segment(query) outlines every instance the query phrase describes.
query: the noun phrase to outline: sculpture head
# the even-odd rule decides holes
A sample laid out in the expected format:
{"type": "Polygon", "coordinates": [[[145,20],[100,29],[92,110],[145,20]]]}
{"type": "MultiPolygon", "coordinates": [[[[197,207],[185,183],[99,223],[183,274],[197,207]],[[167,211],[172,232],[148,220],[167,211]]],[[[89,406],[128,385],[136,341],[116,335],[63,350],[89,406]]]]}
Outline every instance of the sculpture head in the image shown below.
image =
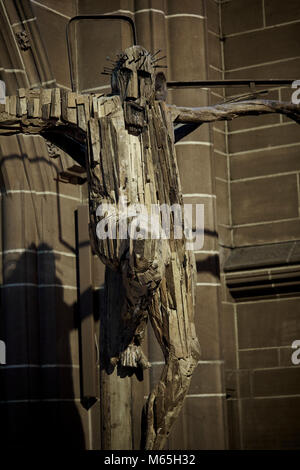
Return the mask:
{"type": "Polygon", "coordinates": [[[155,72],[156,67],[160,67],[156,63],[163,58],[156,57],[158,53],[152,54],[141,46],[133,46],[126,49],[119,57],[112,71],[111,85],[113,94],[119,94],[124,110],[125,125],[128,131],[135,135],[139,135],[142,131],[146,124],[146,105],[151,103],[156,99],[162,99],[162,95],[157,92],[157,83],[159,83],[159,88],[161,91],[161,79],[162,73],[156,75],[155,72]],[[158,76],[160,76],[160,80],[156,81],[158,76]]]}
{"type": "Polygon", "coordinates": [[[127,101],[132,101],[143,106],[144,103],[153,101],[155,97],[155,72],[152,55],[141,46],[133,46],[128,48],[122,53],[117,62],[115,67],[112,72],[112,89],[113,93],[119,94],[122,102],[127,101]]]}

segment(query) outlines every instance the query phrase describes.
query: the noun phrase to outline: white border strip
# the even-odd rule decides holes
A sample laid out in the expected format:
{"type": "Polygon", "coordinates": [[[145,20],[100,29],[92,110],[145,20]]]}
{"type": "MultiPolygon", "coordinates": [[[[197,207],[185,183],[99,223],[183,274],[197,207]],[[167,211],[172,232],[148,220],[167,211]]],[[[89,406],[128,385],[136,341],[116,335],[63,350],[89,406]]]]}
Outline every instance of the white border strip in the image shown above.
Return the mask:
{"type": "Polygon", "coordinates": [[[12,369],[41,368],[74,368],[79,369],[81,365],[73,364],[16,364],[12,365],[5,365],[1,366],[1,369],[12,369]]]}
{"type": "Polygon", "coordinates": [[[73,286],[66,285],[60,284],[46,284],[26,283],[12,283],[10,284],[4,284],[0,285],[0,289],[18,287],[31,287],[44,288],[57,287],[65,289],[73,290],[77,290],[77,287],[73,286]]]}
{"type": "MultiPolygon", "coordinates": [[[[225,152],[223,152],[215,148],[214,149],[214,153],[227,157],[229,155],[225,152]]],[[[226,132],[224,134],[226,139],[226,132]]]]}
{"type": "Polygon", "coordinates": [[[226,69],[226,73],[234,72],[259,67],[281,63],[289,62],[290,61],[300,59],[300,56],[295,56],[293,57],[280,59],[272,61],[245,66],[231,69],[226,69]]]}
{"type": "Polygon", "coordinates": [[[253,29],[242,31],[235,33],[226,34],[225,37],[226,38],[231,38],[242,35],[249,34],[256,32],[258,32],[271,29],[276,28],[282,27],[298,23],[300,22],[300,19],[296,19],[298,20],[289,21],[289,22],[280,23],[273,25],[271,25],[260,28],[253,29]]]}
{"type": "Polygon", "coordinates": [[[191,198],[192,197],[197,197],[212,198],[216,198],[216,195],[214,194],[198,193],[186,193],[182,195],[184,196],[183,197],[191,198]]]}
{"type": "Polygon", "coordinates": [[[134,12],[129,10],[119,9],[118,10],[110,11],[112,12],[107,12],[103,13],[103,15],[107,15],[120,14],[120,13],[123,14],[129,14],[134,15],[134,12]]]}
{"type": "Polygon", "coordinates": [[[109,88],[111,88],[111,85],[109,84],[107,85],[100,86],[98,87],[94,87],[87,89],[81,90],[80,94],[81,93],[86,93],[93,92],[97,92],[97,91],[109,88]]]}
{"type": "Polygon", "coordinates": [[[10,25],[13,27],[18,26],[24,24],[37,20],[37,17],[33,17],[28,19],[22,20],[21,22],[17,22],[10,25]]]}
{"type": "Polygon", "coordinates": [[[109,12],[104,13],[104,15],[111,15],[119,13],[124,13],[134,15],[144,13],[151,13],[149,12],[161,14],[167,19],[177,17],[189,17],[201,19],[205,19],[206,17],[201,15],[189,13],[183,13],[169,14],[171,15],[165,14],[167,13],[162,10],[153,8],[147,8],[138,10],[134,11],[128,10],[123,10],[121,9],[109,12]]]}
{"type": "Polygon", "coordinates": [[[53,83],[56,84],[56,79],[52,79],[52,80],[30,84],[30,89],[31,89],[42,86],[48,85],[53,83]]]}
{"type": "Polygon", "coordinates": [[[165,15],[165,16],[167,19],[177,17],[189,17],[201,19],[205,19],[206,17],[201,15],[185,13],[179,13],[177,14],[165,15]]]}
{"type": "MultiPolygon", "coordinates": [[[[282,273],[280,272],[294,273],[298,273],[300,269],[300,265],[294,264],[290,265],[282,266],[278,267],[274,266],[273,268],[268,268],[252,269],[250,268],[245,271],[246,270],[242,270],[231,272],[225,272],[227,273],[222,275],[229,280],[233,280],[236,279],[236,275],[242,275],[247,273],[247,278],[249,274],[260,275],[264,275],[268,274],[270,276],[276,275],[282,273]],[[231,275],[234,274],[233,276],[231,275]]],[[[289,256],[290,257],[292,253],[290,253],[289,256]]],[[[271,280],[271,277],[268,279],[271,280]]],[[[293,250],[293,248],[290,249],[293,250]]],[[[256,349],[258,348],[253,348],[256,349]]]]}
{"type": "MultiPolygon", "coordinates": [[[[205,364],[213,364],[211,365],[218,364],[224,364],[225,361],[223,360],[199,360],[198,363],[198,365],[205,364]]],[[[163,361],[152,361],[154,362],[150,362],[150,364],[155,366],[159,365],[163,365],[167,364],[163,361]]]]}
{"type": "Polygon", "coordinates": [[[78,197],[77,199],[76,197],[58,193],[56,192],[48,191],[44,191],[28,190],[23,189],[19,190],[7,190],[3,192],[0,192],[0,196],[5,196],[9,194],[16,194],[20,193],[25,194],[34,194],[38,196],[49,195],[54,196],[58,196],[59,198],[63,198],[76,201],[81,203],[81,199],[78,197]]]}
{"type": "Polygon", "coordinates": [[[219,255],[220,253],[219,251],[215,250],[196,250],[195,249],[194,254],[215,254],[219,255]]]}
{"type": "Polygon", "coordinates": [[[214,283],[198,282],[197,281],[196,286],[221,286],[221,283],[214,283]]]}
{"type": "MultiPolygon", "coordinates": [[[[267,350],[288,349],[292,351],[292,349],[290,345],[288,346],[270,346],[254,348],[243,348],[238,350],[238,352],[243,352],[256,351],[267,350]]],[[[288,367],[293,368],[296,366],[292,365],[294,366],[278,366],[274,368],[284,368],[288,367]]],[[[270,368],[266,368],[264,369],[268,369],[270,368]]]]}
{"type": "Polygon", "coordinates": [[[210,364],[214,365],[215,364],[219,364],[221,365],[225,363],[225,361],[223,360],[199,360],[198,363],[199,365],[204,364],[210,364]]]}
{"type": "MultiPolygon", "coordinates": [[[[242,224],[232,224],[234,225],[222,224],[220,222],[219,226],[224,227],[230,229],[241,228],[254,226],[263,225],[267,225],[285,222],[298,221],[299,223],[299,217],[291,217],[293,218],[280,219],[257,222],[248,223],[242,224]]],[[[286,242],[292,240],[283,240],[280,242],[286,242]]]]}
{"type": "Polygon", "coordinates": [[[149,8],[147,9],[141,9],[131,13],[133,14],[137,14],[151,12],[155,13],[159,13],[165,15],[165,12],[159,9],[149,8]]]}
{"type": "Polygon", "coordinates": [[[35,0],[31,0],[31,4],[32,3],[51,12],[63,17],[67,19],[71,19],[71,17],[64,14],[45,5],[46,4],[41,4],[41,3],[35,0]]]}
{"type": "Polygon", "coordinates": [[[298,173],[295,171],[291,172],[287,172],[270,174],[254,176],[252,177],[247,177],[243,178],[233,179],[229,182],[233,183],[237,183],[247,181],[258,180],[263,179],[274,178],[278,177],[295,175],[295,177],[298,173]]]}
{"type": "Polygon", "coordinates": [[[72,88],[65,85],[64,84],[56,83],[56,86],[60,88],[62,88],[69,91],[72,91],[72,88]]]}
{"type": "Polygon", "coordinates": [[[70,399],[64,398],[56,398],[48,399],[42,398],[40,399],[25,399],[7,400],[2,400],[1,399],[0,404],[13,404],[28,403],[32,403],[51,402],[76,402],[80,403],[82,399],[78,398],[68,398],[70,399]]]}
{"type": "MultiPolygon", "coordinates": [[[[253,300],[239,301],[238,305],[250,304],[259,303],[271,302],[288,301],[292,301],[299,300],[299,297],[292,296],[288,297],[280,297],[279,293],[275,296],[277,297],[271,298],[253,300]]],[[[235,305],[231,302],[227,302],[225,303],[230,303],[231,305],[235,305]]],[[[240,350],[244,350],[248,348],[242,348],[244,349],[238,349],[240,350]]],[[[267,349],[271,348],[267,346],[266,346],[267,349]]],[[[278,348],[280,347],[279,345],[278,348]]],[[[286,347],[288,346],[283,346],[286,347]]],[[[256,348],[259,349],[261,348],[256,348]]]]}
{"type": "Polygon", "coordinates": [[[176,146],[185,145],[199,145],[210,146],[214,145],[210,142],[202,141],[184,141],[182,142],[178,142],[175,144],[175,148],[176,146]]]}
{"type": "MultiPolygon", "coordinates": [[[[276,127],[285,126],[296,125],[298,124],[294,121],[290,121],[292,122],[279,122],[274,124],[258,126],[256,127],[242,129],[228,132],[229,135],[233,135],[242,133],[251,132],[256,132],[260,130],[269,129],[276,127]]],[[[216,130],[216,131],[224,134],[226,133],[221,130],[216,128],[213,129],[216,130]]]]}
{"type": "Polygon", "coordinates": [[[199,398],[222,397],[226,397],[226,394],[224,393],[212,393],[210,394],[188,394],[187,393],[186,398],[199,398]]]}
{"type": "MultiPolygon", "coordinates": [[[[230,153],[227,155],[232,156],[236,156],[250,154],[255,152],[270,151],[287,148],[293,147],[300,146],[300,142],[294,142],[296,143],[284,144],[275,146],[271,146],[255,149],[245,151],[230,153]]],[[[214,150],[216,151],[215,152],[223,154],[222,153],[222,152],[214,150]]]]}
{"type": "Polygon", "coordinates": [[[69,257],[76,258],[76,254],[74,253],[65,252],[57,250],[34,250],[25,248],[22,248],[18,249],[11,249],[0,251],[0,255],[12,254],[17,253],[30,253],[38,255],[45,254],[56,254],[69,257]]]}
{"type": "MultiPolygon", "coordinates": [[[[279,395],[271,396],[273,395],[263,396],[252,396],[251,399],[263,400],[264,399],[271,399],[292,398],[299,398],[300,396],[300,394],[288,394],[284,395],[279,395]]],[[[249,397],[245,397],[245,399],[248,398],[249,400],[249,397]]]]}
{"type": "Polygon", "coordinates": [[[11,73],[22,73],[26,75],[26,71],[22,69],[7,69],[3,67],[0,67],[0,72],[11,73]]]}
{"type": "MultiPolygon", "coordinates": [[[[137,10],[136,11],[121,9],[103,13],[103,15],[125,14],[134,15],[144,13],[151,13],[149,12],[161,14],[167,19],[177,17],[189,17],[193,18],[202,19],[202,20],[206,18],[205,16],[192,13],[183,13],[167,14],[162,10],[154,8],[147,8],[143,9],[137,10]]],[[[66,18],[71,19],[72,18],[68,16],[39,2],[35,0],[31,0],[32,3],[42,8],[44,8],[58,15],[66,18]]]]}

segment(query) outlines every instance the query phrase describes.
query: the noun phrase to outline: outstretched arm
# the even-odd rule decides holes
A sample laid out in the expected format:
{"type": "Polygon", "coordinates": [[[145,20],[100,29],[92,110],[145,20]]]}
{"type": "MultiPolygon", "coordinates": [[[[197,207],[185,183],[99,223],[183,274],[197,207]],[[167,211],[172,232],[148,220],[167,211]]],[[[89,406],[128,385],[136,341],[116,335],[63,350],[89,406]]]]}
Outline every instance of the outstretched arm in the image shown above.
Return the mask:
{"type": "Polygon", "coordinates": [[[93,106],[93,98],[85,95],[81,95],[63,90],[59,88],[47,89],[40,89],[28,90],[23,88],[17,90],[16,96],[12,96],[6,97],[6,103],[0,105],[0,135],[20,133],[27,134],[38,134],[49,131],[62,131],[67,134],[72,135],[75,140],[82,141],[86,138],[87,123],[91,114],[93,106]]]}
{"type": "Polygon", "coordinates": [[[239,101],[214,105],[206,107],[194,108],[170,106],[174,123],[193,124],[199,124],[223,120],[231,120],[240,116],[255,115],[274,113],[278,113],[283,114],[300,124],[300,106],[292,103],[267,100],[249,100],[245,101],[239,101]]]}

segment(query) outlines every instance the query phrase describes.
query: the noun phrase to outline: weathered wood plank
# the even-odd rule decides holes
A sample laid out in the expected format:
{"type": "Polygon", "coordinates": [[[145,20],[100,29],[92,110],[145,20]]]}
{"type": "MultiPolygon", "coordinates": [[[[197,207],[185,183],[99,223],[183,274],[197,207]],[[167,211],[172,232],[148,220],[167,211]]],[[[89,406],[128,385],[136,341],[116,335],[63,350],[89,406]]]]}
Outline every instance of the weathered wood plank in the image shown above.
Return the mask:
{"type": "Polygon", "coordinates": [[[89,213],[88,206],[84,205],[78,207],[77,212],[77,227],[78,249],[79,285],[80,334],[81,350],[81,396],[86,407],[89,407],[96,399],[97,394],[96,373],[96,355],[95,338],[94,323],[93,304],[92,283],[91,258],[91,252],[89,240],[89,233],[88,229],[89,223],[89,213]]]}
{"type": "Polygon", "coordinates": [[[50,113],[50,117],[53,118],[59,119],[61,116],[61,96],[60,89],[58,88],[54,88],[53,90],[52,88],[51,101],[51,106],[50,113]]]}

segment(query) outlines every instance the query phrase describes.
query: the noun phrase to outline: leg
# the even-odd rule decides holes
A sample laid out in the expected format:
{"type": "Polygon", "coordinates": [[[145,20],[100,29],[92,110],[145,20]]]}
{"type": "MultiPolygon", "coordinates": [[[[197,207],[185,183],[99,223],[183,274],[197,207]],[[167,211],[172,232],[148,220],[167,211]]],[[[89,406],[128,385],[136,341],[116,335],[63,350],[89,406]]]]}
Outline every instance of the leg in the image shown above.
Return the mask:
{"type": "MultiPolygon", "coordinates": [[[[145,449],[163,449],[172,426],[180,412],[185,397],[189,388],[193,372],[197,365],[200,354],[200,347],[195,332],[193,318],[192,277],[185,275],[185,282],[180,282],[180,264],[173,259],[170,269],[156,294],[150,310],[150,317],[152,325],[165,357],[166,363],[159,382],[152,391],[145,406],[144,413],[146,428],[145,449]],[[179,282],[179,290],[177,287],[176,282],[179,282]]],[[[187,265],[187,274],[192,271],[187,265]]]]}
{"type": "Polygon", "coordinates": [[[130,248],[125,258],[121,262],[121,269],[126,298],[123,309],[122,316],[124,327],[121,341],[122,345],[120,359],[121,365],[125,367],[137,367],[148,368],[149,364],[141,349],[141,344],[144,337],[148,316],[148,311],[155,293],[159,286],[165,270],[165,264],[169,262],[167,246],[166,241],[152,240],[150,236],[144,240],[130,240],[130,248]]]}

